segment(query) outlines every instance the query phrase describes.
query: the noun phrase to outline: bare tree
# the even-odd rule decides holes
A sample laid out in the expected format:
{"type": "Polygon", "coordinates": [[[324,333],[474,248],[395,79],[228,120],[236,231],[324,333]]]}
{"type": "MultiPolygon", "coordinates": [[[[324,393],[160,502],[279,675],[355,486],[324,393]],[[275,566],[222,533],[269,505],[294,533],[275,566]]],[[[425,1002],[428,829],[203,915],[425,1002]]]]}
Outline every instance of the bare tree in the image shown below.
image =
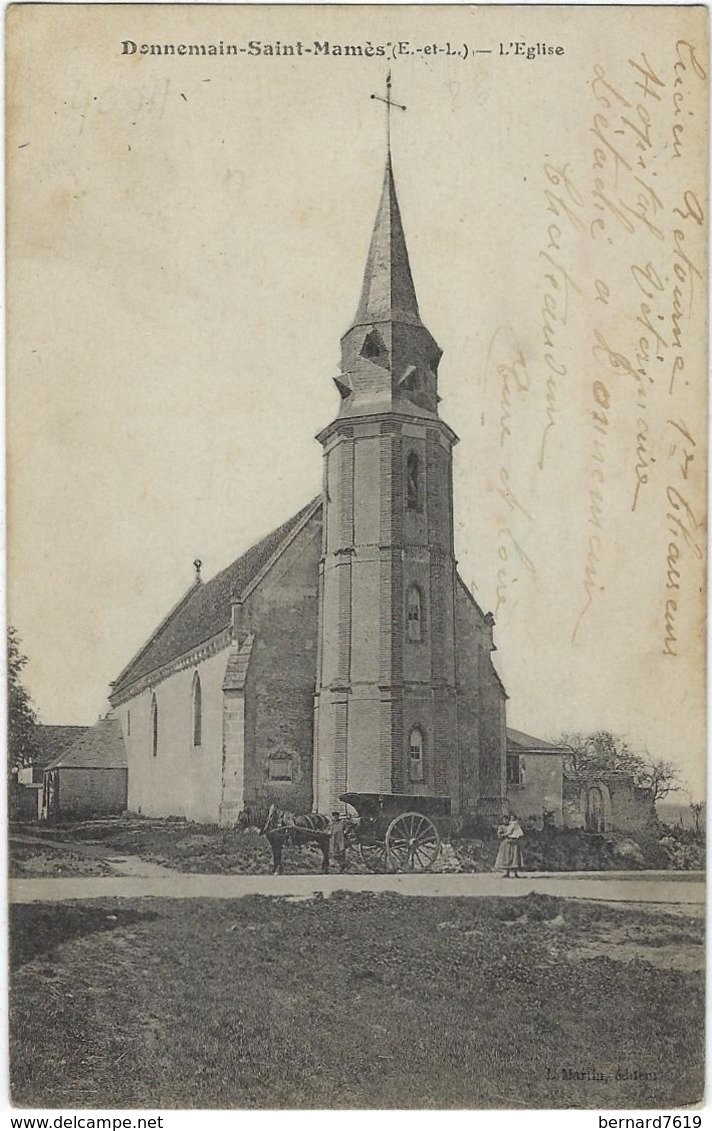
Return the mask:
{"type": "Polygon", "coordinates": [[[566,746],[570,749],[573,767],[577,770],[627,770],[635,773],[640,767],[641,759],[631,751],[629,746],[624,740],[610,732],[601,730],[587,734],[579,732],[565,732],[555,744],[566,746]]]}
{"type": "Polygon", "coordinates": [[[690,802],[690,809],[692,814],[694,825],[696,835],[700,835],[703,818],[705,813],[706,805],[704,801],[698,802],[690,802]]]}
{"type": "Polygon", "coordinates": [[[571,761],[576,771],[626,771],[632,774],[636,786],[649,789],[654,802],[683,789],[676,766],[671,761],[661,758],[653,758],[647,750],[642,753],[634,752],[625,740],[607,731],[598,731],[587,735],[579,732],[564,733],[556,744],[568,746],[571,751],[571,761]]]}
{"type": "Polygon", "coordinates": [[[642,759],[642,768],[636,775],[636,783],[650,789],[654,802],[660,800],[674,792],[680,792],[684,788],[679,778],[678,770],[672,762],[661,758],[653,760],[646,751],[646,757],[642,759]]]}

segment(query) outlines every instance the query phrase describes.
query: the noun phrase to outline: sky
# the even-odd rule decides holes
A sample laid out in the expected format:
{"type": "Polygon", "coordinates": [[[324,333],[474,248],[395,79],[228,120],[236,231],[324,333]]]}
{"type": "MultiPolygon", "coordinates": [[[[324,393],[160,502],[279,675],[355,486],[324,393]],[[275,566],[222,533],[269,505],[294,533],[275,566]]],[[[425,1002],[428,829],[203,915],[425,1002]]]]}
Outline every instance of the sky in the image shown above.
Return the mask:
{"type": "Polygon", "coordinates": [[[372,97],[393,69],[393,97],[408,107],[393,120],[393,167],[422,318],[442,348],[440,413],[461,439],[455,451],[456,552],[462,577],[495,621],[495,663],[508,691],[510,725],[546,739],[568,731],[613,730],[638,750],[675,760],[695,796],[704,783],[704,558],[705,378],[702,232],[694,202],[705,199],[705,119],[691,51],[683,75],[687,120],[676,158],[673,88],[681,19],[695,43],[695,12],[657,10],[655,23],[631,14],[631,35],[622,36],[619,10],[473,9],[77,8],[70,6],[11,10],[8,73],[8,393],[9,613],[29,658],[25,679],[44,723],[91,723],[105,707],[108,686],[191,582],[196,555],[208,579],[319,492],[322,452],[314,437],[336,414],[339,341],[355,312],[384,165],[384,114],[372,97]],[[329,55],[158,56],[140,53],[140,44],[220,42],[330,44],[329,55]],[[344,44],[385,48],[385,56],[335,54],[344,44]],[[139,45],[135,55],[121,53],[127,37],[139,45]]]}

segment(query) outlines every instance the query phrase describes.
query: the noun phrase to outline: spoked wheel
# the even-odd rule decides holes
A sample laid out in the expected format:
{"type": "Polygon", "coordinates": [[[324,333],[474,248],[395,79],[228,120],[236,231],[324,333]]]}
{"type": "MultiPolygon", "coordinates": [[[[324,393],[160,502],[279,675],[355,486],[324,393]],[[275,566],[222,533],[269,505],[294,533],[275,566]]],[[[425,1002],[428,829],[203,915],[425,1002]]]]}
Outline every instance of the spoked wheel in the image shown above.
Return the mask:
{"type": "Polygon", "coordinates": [[[359,843],[359,854],[362,862],[369,871],[378,872],[385,872],[387,869],[387,852],[384,840],[366,840],[359,843]]]}
{"type": "Polygon", "coordinates": [[[432,867],[439,853],[440,847],[440,837],[436,826],[430,819],[419,813],[408,812],[394,819],[388,827],[385,838],[385,844],[388,858],[395,870],[403,872],[426,871],[432,867]]]}

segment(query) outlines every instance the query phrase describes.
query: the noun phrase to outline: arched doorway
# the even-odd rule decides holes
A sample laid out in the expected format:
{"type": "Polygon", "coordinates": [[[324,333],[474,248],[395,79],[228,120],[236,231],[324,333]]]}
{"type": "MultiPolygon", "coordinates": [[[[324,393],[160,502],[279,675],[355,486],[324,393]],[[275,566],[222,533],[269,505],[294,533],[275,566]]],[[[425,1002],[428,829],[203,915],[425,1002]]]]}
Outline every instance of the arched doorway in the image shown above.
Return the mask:
{"type": "Polygon", "coordinates": [[[605,828],[604,805],[602,792],[598,786],[592,786],[587,790],[586,797],[585,822],[587,831],[593,833],[602,833],[605,828]]]}

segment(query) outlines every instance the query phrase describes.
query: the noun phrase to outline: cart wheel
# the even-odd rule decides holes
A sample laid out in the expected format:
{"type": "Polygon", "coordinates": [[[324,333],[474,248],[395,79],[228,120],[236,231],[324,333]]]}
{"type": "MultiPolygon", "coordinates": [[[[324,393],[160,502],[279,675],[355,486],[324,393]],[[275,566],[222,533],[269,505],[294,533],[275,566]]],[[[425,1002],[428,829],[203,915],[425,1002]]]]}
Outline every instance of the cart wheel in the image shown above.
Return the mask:
{"type": "Polygon", "coordinates": [[[374,840],[372,841],[364,841],[359,843],[359,852],[360,858],[363,864],[369,871],[378,872],[385,872],[387,868],[387,853],[386,846],[383,840],[374,840]]]}
{"type": "Polygon", "coordinates": [[[440,837],[436,826],[430,819],[419,813],[408,812],[394,819],[388,827],[385,838],[385,843],[389,860],[397,871],[427,871],[432,867],[439,853],[440,847],[440,837]]]}

